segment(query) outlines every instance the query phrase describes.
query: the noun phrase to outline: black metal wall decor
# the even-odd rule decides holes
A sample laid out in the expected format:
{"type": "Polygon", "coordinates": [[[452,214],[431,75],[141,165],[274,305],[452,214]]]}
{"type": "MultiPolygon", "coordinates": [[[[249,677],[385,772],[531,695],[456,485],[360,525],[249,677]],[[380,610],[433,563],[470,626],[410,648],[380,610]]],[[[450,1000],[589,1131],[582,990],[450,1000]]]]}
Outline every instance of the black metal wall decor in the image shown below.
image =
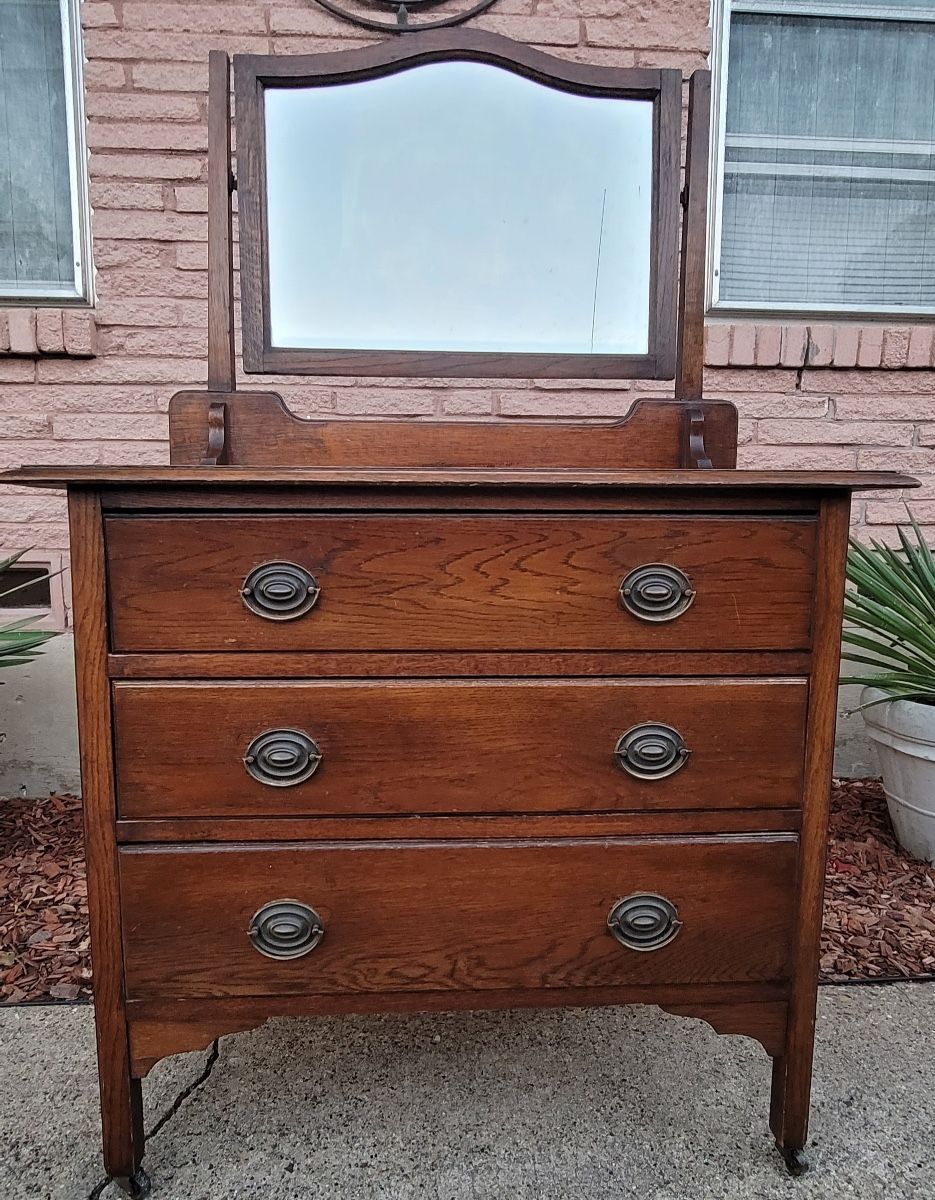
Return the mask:
{"type": "Polygon", "coordinates": [[[332,14],[366,29],[389,34],[400,34],[449,27],[463,23],[492,7],[496,0],[425,0],[351,0],[350,4],[338,3],[334,0],[313,0],[332,14]],[[442,16],[435,15],[433,10],[441,8],[453,10],[442,16]],[[386,14],[386,18],[370,15],[370,13],[386,14]]]}

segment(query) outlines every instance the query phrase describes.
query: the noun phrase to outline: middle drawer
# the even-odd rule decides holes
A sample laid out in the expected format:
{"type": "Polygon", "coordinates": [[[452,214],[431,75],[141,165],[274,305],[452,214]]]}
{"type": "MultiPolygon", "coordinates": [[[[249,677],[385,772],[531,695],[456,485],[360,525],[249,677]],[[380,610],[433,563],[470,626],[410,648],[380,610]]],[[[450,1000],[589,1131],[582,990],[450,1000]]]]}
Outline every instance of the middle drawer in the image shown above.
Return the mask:
{"type": "Polygon", "coordinates": [[[803,679],[606,680],[340,681],[261,683],[114,683],[115,752],[119,816],[125,818],[484,813],[798,807],[800,802],[807,688],[803,679]]]}

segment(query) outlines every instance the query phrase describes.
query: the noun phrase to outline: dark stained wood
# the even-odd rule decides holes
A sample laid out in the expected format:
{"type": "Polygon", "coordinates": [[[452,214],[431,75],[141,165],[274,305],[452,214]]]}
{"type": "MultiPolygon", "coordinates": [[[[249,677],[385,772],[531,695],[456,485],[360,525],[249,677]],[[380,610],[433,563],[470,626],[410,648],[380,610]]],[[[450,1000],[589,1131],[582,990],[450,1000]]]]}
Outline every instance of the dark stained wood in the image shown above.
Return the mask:
{"type": "Polygon", "coordinates": [[[234,55],[244,367],[247,372],[371,376],[609,378],[673,378],[678,242],[679,147],[681,124],[681,74],[680,70],[601,67],[554,57],[533,48],[481,30],[458,28],[415,34],[355,50],[316,55],[290,56],[234,55]],[[649,349],[646,355],[596,355],[436,352],[373,350],[300,350],[270,346],[266,252],[264,90],[267,85],[314,86],[362,81],[433,62],[454,60],[489,63],[557,89],[583,95],[651,100],[654,105],[653,209],[649,349]]]}
{"type": "MultiPolygon", "coordinates": [[[[221,956],[195,957],[181,989],[170,974],[183,930],[172,928],[160,906],[168,905],[170,895],[191,894],[185,903],[197,908],[203,877],[220,889],[226,877],[226,866],[204,870],[199,866],[193,883],[187,877],[166,888],[161,874],[141,884],[136,896],[142,915],[140,923],[123,910],[126,948],[144,973],[139,993],[147,997],[148,1010],[136,1001],[119,1010],[130,1020],[132,1051],[115,1044],[125,1058],[113,1072],[113,1050],[101,1059],[108,1161],[127,1173],[140,1158],[140,1093],[133,1076],[142,1074],[159,1055],[203,1043],[214,1034],[248,1026],[278,1012],[340,1012],[656,1001],[682,1014],[699,1016],[725,1032],[740,1032],[759,1039],[775,1059],[771,1124],[784,1147],[804,1142],[814,1014],[814,968],[820,917],[820,877],[826,807],[817,789],[826,783],[836,666],[826,653],[839,631],[839,609],[829,618],[825,612],[842,580],[839,570],[816,572],[814,564],[835,561],[829,549],[837,545],[839,565],[845,532],[849,490],[861,483],[907,485],[905,477],[868,478],[857,474],[755,473],[721,471],[478,470],[360,470],[352,467],[261,471],[226,466],[126,472],[98,470],[84,477],[99,486],[94,512],[106,508],[110,579],[118,584],[129,568],[137,582],[131,596],[112,595],[117,622],[129,616],[139,629],[155,630],[148,655],[100,654],[101,671],[143,677],[139,685],[116,685],[117,704],[122,690],[148,695],[147,679],[201,679],[200,690],[210,696],[231,680],[248,678],[297,681],[292,687],[302,692],[339,692],[345,687],[376,693],[378,675],[423,677],[417,683],[392,685],[440,693],[516,687],[509,672],[522,672],[524,687],[540,689],[551,698],[540,706],[542,727],[561,716],[563,688],[626,695],[627,689],[697,689],[699,695],[724,686],[724,673],[736,673],[730,687],[790,689],[784,695],[801,688],[795,676],[812,673],[807,649],[813,627],[816,633],[816,654],[822,664],[822,691],[812,688],[810,718],[818,733],[809,743],[809,783],[802,813],[798,786],[784,808],[749,807],[764,802],[753,797],[737,810],[715,807],[723,802],[732,769],[739,770],[744,788],[776,781],[754,756],[795,729],[771,699],[751,703],[737,715],[722,703],[708,725],[717,729],[719,718],[732,736],[752,721],[774,718],[752,752],[725,753],[719,790],[702,799],[707,806],[692,813],[681,799],[669,812],[653,808],[642,796],[630,813],[610,812],[605,808],[577,814],[555,810],[550,816],[525,813],[514,804],[500,816],[364,816],[360,799],[352,801],[354,810],[332,817],[272,816],[258,804],[249,817],[196,817],[197,801],[183,782],[198,772],[217,786],[217,767],[192,761],[175,772],[182,779],[177,819],[115,820],[111,808],[112,838],[120,837],[127,845],[122,853],[136,862],[148,840],[153,854],[166,854],[172,863],[220,859],[237,864],[239,855],[277,856],[275,869],[256,875],[294,892],[292,870],[282,872],[277,865],[308,853],[426,854],[427,870],[408,868],[404,875],[422,898],[412,901],[400,875],[391,879],[399,904],[408,904],[411,923],[430,907],[427,891],[448,897],[450,868],[440,846],[458,854],[466,838],[477,853],[508,852],[535,839],[537,846],[558,846],[563,856],[542,871],[545,894],[548,890],[597,886],[608,846],[627,846],[628,856],[653,852],[664,874],[653,886],[661,890],[688,885],[718,896],[718,905],[745,914],[774,895],[772,871],[758,866],[740,881],[718,864],[697,864],[685,848],[712,845],[744,855],[749,844],[765,855],[769,850],[787,857],[781,874],[782,896],[776,895],[774,911],[784,933],[763,935],[756,941],[752,968],[785,945],[782,973],[758,983],[716,983],[722,976],[722,932],[706,932],[706,958],[692,956],[686,974],[655,977],[655,983],[629,977],[607,982],[607,959],[588,957],[590,945],[579,936],[579,953],[553,938],[543,948],[539,943],[515,970],[552,970],[546,986],[510,973],[515,969],[503,956],[514,944],[517,921],[511,896],[485,863],[482,926],[494,928],[494,947],[483,945],[480,968],[490,967],[489,977],[482,982],[441,980],[442,972],[460,968],[435,925],[424,934],[433,939],[434,954],[420,960],[403,985],[388,977],[412,964],[392,951],[364,980],[374,991],[340,989],[347,984],[346,976],[332,979],[334,990],[289,992],[275,974],[262,994],[225,997],[218,983],[227,938],[243,938],[245,930],[225,927],[220,932],[221,956]],[[698,557],[687,564],[700,580],[722,572],[727,561],[735,562],[739,572],[720,594],[734,606],[751,595],[765,597],[763,613],[752,625],[773,629],[780,628],[790,578],[801,574],[802,584],[794,607],[803,635],[793,650],[744,649],[730,643],[726,608],[691,637],[696,644],[680,649],[679,639],[667,646],[656,631],[641,647],[562,649],[554,628],[537,649],[497,649],[489,632],[499,628],[486,618],[487,636],[477,635],[476,644],[454,637],[447,647],[418,652],[386,641],[386,628],[399,619],[398,604],[382,607],[384,592],[376,589],[364,596],[363,610],[371,609],[372,644],[356,653],[346,649],[312,650],[289,643],[264,650],[258,638],[245,639],[238,650],[216,615],[211,652],[180,653],[164,609],[145,610],[147,590],[159,594],[161,572],[169,571],[173,621],[200,620],[205,604],[216,610],[220,575],[236,587],[241,563],[234,572],[230,561],[250,546],[251,531],[288,527],[296,531],[290,544],[298,558],[314,547],[308,530],[339,529],[340,536],[319,559],[333,571],[345,545],[368,548],[355,531],[383,528],[380,538],[373,538],[370,558],[345,568],[348,597],[371,586],[366,563],[389,559],[411,562],[413,540],[407,535],[423,522],[423,540],[418,542],[423,559],[426,546],[449,546],[448,529],[459,530],[467,563],[472,551],[480,557],[472,574],[482,604],[499,604],[517,588],[528,609],[529,596],[522,586],[538,573],[549,585],[533,591],[534,605],[568,603],[580,554],[596,554],[594,539],[548,540],[571,530],[617,530],[616,537],[598,543],[599,566],[593,562],[583,594],[595,597],[594,583],[613,587],[623,561],[612,556],[644,548],[653,559],[694,551],[698,557]],[[481,532],[490,529],[547,529],[546,543],[552,547],[552,575],[538,566],[530,576],[529,554],[509,557],[498,576],[481,532]],[[155,553],[145,535],[149,526],[165,531],[200,530],[184,552],[190,556],[188,568],[163,547],[155,553]],[[745,539],[725,538],[722,553],[713,553],[711,536],[698,537],[705,529],[764,530],[745,539]],[[573,863],[567,848],[586,846],[602,848],[584,868],[573,863]],[[816,542],[815,514],[839,514],[816,542]],[[201,1002],[179,1000],[177,991],[200,989],[201,1002]],[[801,825],[802,871],[796,869],[796,830],[801,825]],[[146,981],[146,970],[164,972],[154,988],[146,981]],[[598,979],[582,983],[576,971],[594,972],[598,979]],[[785,1021],[789,981],[792,982],[792,1012],[785,1021]],[[115,528],[126,531],[123,543],[109,536],[115,528]],[[345,676],[325,684],[325,672],[345,676]],[[765,580],[750,588],[751,572],[765,580]],[[269,838],[283,839],[278,848],[271,851],[269,838]],[[420,971],[429,972],[423,992],[420,971]],[[204,531],[219,531],[214,541],[204,531]]],[[[497,737],[516,727],[523,712],[504,704],[502,728],[492,730],[477,719],[470,704],[464,717],[477,741],[497,751],[497,737]]],[[[209,736],[191,738],[191,722],[176,722],[176,744],[215,747],[230,715],[221,714],[209,736]]],[[[516,754],[500,763],[496,789],[516,788],[530,755],[516,754]]],[[[587,712],[581,702],[569,707],[578,732],[578,744],[588,745],[602,714],[587,712]]],[[[795,760],[801,765],[803,738],[791,737],[787,751],[776,750],[780,774],[795,760]]],[[[447,592],[436,584],[446,559],[437,561],[435,574],[422,565],[416,592],[434,579],[426,594],[435,598],[447,592]]],[[[458,722],[458,705],[437,715],[423,700],[422,711],[451,731],[458,722]]],[[[232,919],[227,896],[208,903],[205,911],[222,923],[232,919]]],[[[156,739],[171,725],[168,705],[150,718],[156,739]]],[[[411,739],[413,723],[372,705],[374,720],[394,719],[411,739]]],[[[461,764],[473,763],[455,729],[447,736],[461,764]]],[[[591,629],[617,628],[616,619],[627,615],[614,605],[607,622],[594,618],[591,629]]],[[[700,610],[701,592],[693,608],[669,628],[685,630],[700,610]]],[[[72,483],[72,506],[88,500],[83,484],[72,483]]],[[[411,605],[411,622],[426,626],[425,606],[411,605]]],[[[706,700],[685,709],[692,721],[709,711],[706,700]]],[[[672,955],[685,941],[687,930],[659,955],[672,955]]],[[[387,761],[383,774],[398,787],[399,772],[387,761]]],[[[644,955],[647,973],[667,960],[644,955]]],[[[412,577],[399,576],[401,605],[412,577]]],[[[481,779],[476,789],[489,797],[497,792],[481,779]]],[[[569,626],[567,611],[554,623],[559,632],[569,626]]],[[[419,742],[420,773],[425,774],[425,744],[419,742]]],[[[78,623],[84,621],[85,604],[78,590],[78,623]]],[[[359,631],[360,614],[340,624],[359,631]]],[[[307,619],[314,620],[327,612],[326,600],[307,619]]],[[[218,944],[218,930],[207,928],[207,942],[218,944]]],[[[109,708],[102,711],[105,736],[111,721],[109,708]]],[[[441,782],[448,788],[458,786],[459,774],[441,782]]],[[[577,904],[575,920],[582,921],[587,905],[577,904]]],[[[700,760],[669,782],[683,781],[700,760]]],[[[513,627],[528,631],[529,613],[513,627]]],[[[253,987],[234,971],[235,986],[253,987]]],[[[217,791],[226,804],[232,792],[223,786],[217,791]]],[[[166,778],[166,794],[172,796],[176,781],[166,778]]],[[[728,929],[728,964],[735,945],[728,929]]],[[[367,877],[380,883],[380,873],[368,868],[367,877]]],[[[752,627],[750,616],[741,617],[739,628],[752,627]]],[[[367,704],[356,704],[356,719],[367,711],[367,704]]],[[[410,928],[391,912],[395,928],[410,928]]],[[[267,683],[256,692],[279,694],[267,683]]],[[[242,692],[248,685],[234,683],[225,686],[242,692]]],[[[94,560],[103,572],[103,549],[94,560]]],[[[240,889],[241,867],[232,868],[240,889]]],[[[431,907],[437,921],[444,905],[431,907]]],[[[255,538],[255,553],[267,543],[255,538]]],[[[295,883],[307,877],[296,868],[295,883]]],[[[554,752],[554,733],[545,745],[554,752]]]]}
{"type": "Polygon", "coordinates": [[[706,421],[704,409],[701,405],[693,405],[684,411],[681,426],[681,448],[680,467],[709,470],[714,468],[706,443],[706,421]]]}
{"type": "Polygon", "coordinates": [[[218,393],[234,392],[236,377],[233,295],[233,237],[231,183],[230,61],[226,52],[212,49],[209,53],[208,171],[208,390],[218,393]]]}
{"type": "Polygon", "coordinates": [[[487,683],[477,681],[257,684],[116,684],[113,698],[119,815],[123,818],[546,812],[795,807],[801,790],[806,691],[804,680],[614,681],[515,680],[487,683]],[[249,775],[242,760],[252,739],[269,729],[298,729],[319,746],[322,762],[310,779],[289,788],[263,784],[249,775]],[[635,725],[649,721],[667,724],[681,733],[692,754],[676,774],[655,780],[635,779],[615,764],[614,749],[620,735],[635,725]]]}
{"type": "Polygon", "coordinates": [[[651,659],[643,652],[570,652],[538,651],[522,653],[380,652],[252,652],[111,654],[108,659],[109,673],[113,679],[211,679],[362,677],[468,677],[472,678],[574,676],[602,677],[644,675],[651,671],[654,676],[803,676],[809,671],[810,655],[804,651],[717,652],[707,651],[652,652],[651,659]]]}
{"type": "MultiPolygon", "coordinates": [[[[635,469],[679,467],[679,432],[686,410],[671,400],[621,399],[622,419],[614,423],[564,422],[361,420],[315,420],[294,416],[276,393],[241,392],[227,408],[224,433],[227,461],[259,467],[363,465],[392,468],[511,468],[518,463],[535,463],[539,469],[593,469],[619,463],[635,469]]],[[[172,465],[195,466],[202,461],[210,406],[221,396],[216,392],[178,392],[172,399],[169,410],[172,465]]],[[[706,402],[702,407],[705,414],[705,444],[716,468],[732,468],[736,462],[737,418],[735,406],[726,402],[706,402]]]]}
{"type": "Polygon", "coordinates": [[[705,1020],[719,1032],[746,1035],[760,1042],[769,1054],[775,1048],[785,1024],[786,1001],[773,998],[785,985],[743,984],[678,987],[643,986],[461,993],[410,993],[296,996],[160,1002],[131,1002],[130,1036],[134,1072],[143,1077],[159,1060],[169,1055],[206,1048],[216,1037],[257,1027],[271,1016],[308,1016],[338,1013],[427,1012],[473,1009],[511,1009],[656,1003],[673,1014],[705,1020]],[[665,1003],[666,998],[685,1000],[686,994],[706,996],[705,1002],[689,1004],[665,1003]]]}
{"type": "Polygon", "coordinates": [[[73,604],[76,616],[75,648],[85,844],[104,1159],[107,1172],[118,1179],[129,1179],[141,1165],[144,1144],[140,1082],[131,1076],[123,981],[115,822],[116,812],[111,746],[111,715],[106,660],[108,638],[105,587],[105,557],[99,497],[93,492],[77,491],[71,494],[69,508],[73,604]]]}
{"type": "Polygon", "coordinates": [[[207,442],[206,453],[198,464],[202,466],[216,466],[225,460],[225,428],[227,404],[212,400],[208,407],[206,416],[207,432],[207,442]]]}
{"type": "Polygon", "coordinates": [[[809,645],[815,531],[812,521],[747,518],[465,517],[240,517],[234,539],[224,516],[203,518],[109,517],[106,523],[112,599],[112,645],[115,650],[261,651],[350,649],[447,650],[722,650],[801,649],[809,645]],[[248,610],[240,595],[244,579],[256,566],[271,561],[293,562],[311,573],[322,590],[317,605],[303,617],[290,621],[270,621],[248,610]],[[657,623],[639,619],[620,606],[619,584],[633,568],[662,561],[685,571],[698,595],[689,609],[673,621],[657,623]]]}
{"type": "Polygon", "coordinates": [[[778,981],[788,978],[796,841],[794,835],[774,834],[761,839],[636,840],[380,843],[340,843],[296,847],[121,849],[120,866],[124,915],[127,994],[132,998],[351,993],[377,991],[448,991],[611,986],[615,984],[778,981]],[[305,958],[282,962],[258,954],[246,934],[255,911],[281,896],[307,903],[320,915],[326,930],[322,943],[305,958]],[[605,919],[616,901],[637,890],[664,894],[677,908],[684,927],[672,943],[644,954],[623,948],[609,933],[605,919]]]}
{"type": "Polygon", "coordinates": [[[219,1037],[252,1029],[263,1023],[265,1018],[250,1019],[235,1015],[227,1019],[216,1013],[200,1019],[138,1019],[130,1024],[131,1060],[135,1074],[143,1079],[161,1059],[171,1055],[207,1049],[219,1037]]]}
{"type": "MultiPolygon", "coordinates": [[[[654,117],[655,159],[653,182],[654,198],[651,237],[650,316],[649,345],[655,360],[655,378],[672,379],[676,369],[677,312],[679,297],[678,241],[682,108],[682,77],[680,71],[661,72],[660,90],[654,117]]],[[[736,467],[736,428],[733,439],[733,457],[718,465],[736,467]]]]}
{"type": "Polygon", "coordinates": [[[514,989],[480,992],[392,992],[345,995],[306,994],[167,999],[156,997],[128,1001],[127,1010],[131,1024],[171,1020],[204,1022],[214,1014],[225,1022],[239,1019],[256,1026],[269,1017],[304,1016],[331,1013],[484,1010],[537,1007],[570,1007],[651,1003],[660,1006],[686,1004],[689,1000],[703,1005],[784,1002],[790,991],[788,979],[771,982],[667,984],[628,984],[603,987],[514,989]]]}
{"type": "Polygon", "coordinates": [[[543,84],[582,95],[638,97],[658,91],[666,77],[681,78],[678,69],[598,66],[552,55],[526,44],[476,28],[462,28],[426,33],[408,33],[404,38],[379,41],[348,51],[287,55],[234,55],[235,86],[239,88],[241,81],[287,81],[293,86],[358,82],[392,70],[406,69],[439,61],[476,61],[496,65],[543,84]]]}
{"type": "Polygon", "coordinates": [[[563,354],[545,354],[506,352],[461,352],[362,350],[322,350],[273,347],[265,352],[260,365],[244,366],[247,373],[268,373],[290,375],[460,379],[496,378],[599,379],[670,379],[668,360],[657,355],[563,354]]]}
{"type": "Polygon", "coordinates": [[[416,816],[362,817],[357,816],[276,818],[258,814],[242,818],[117,819],[117,837],[121,843],[239,842],[369,840],[480,839],[524,836],[530,838],[679,835],[688,836],[697,834],[795,832],[801,825],[801,810],[764,808],[673,811],[528,814],[518,816],[416,816]]]}
{"type": "Polygon", "coordinates": [[[665,1010],[675,1015],[700,1019],[708,1023],[718,1034],[738,1034],[758,1040],[770,1057],[780,1053],[785,1039],[787,1020],[787,1003],[780,1001],[728,1004],[713,1003],[667,1004],[661,1005],[665,1010]]]}
{"type": "Polygon", "coordinates": [[[228,488],[288,488],[290,504],[296,489],[315,485],[386,488],[404,487],[481,489],[485,487],[523,489],[568,489],[575,497],[590,489],[613,489],[645,495],[663,489],[693,497],[693,504],[707,492],[733,494],[738,500],[748,493],[771,492],[779,496],[799,491],[814,494],[829,490],[856,491],[914,488],[920,486],[919,479],[896,472],[854,471],[774,471],[718,470],[713,471],[633,469],[439,469],[348,467],[332,468],[286,467],[264,469],[231,465],[222,469],[197,467],[31,466],[0,472],[0,483],[51,488],[85,484],[106,488],[192,488],[202,492],[201,502],[228,488]]]}
{"type": "Polygon", "coordinates": [[[797,884],[797,907],[793,963],[795,983],[790,1001],[788,1029],[784,1051],[775,1064],[771,1110],[771,1127],[779,1145],[785,1148],[804,1148],[807,1138],[814,1040],[830,795],[836,720],[847,541],[851,506],[844,497],[833,497],[822,505],[817,556],[822,568],[818,575],[814,604],[814,658],[809,697],[803,801],[802,847],[797,884]]]}
{"type": "Polygon", "coordinates": [[[679,400],[701,400],[703,393],[706,233],[711,78],[709,70],[695,70],[690,79],[684,192],[682,217],[675,396],[679,400]]]}
{"type": "MultiPolygon", "coordinates": [[[[420,484],[379,485],[355,483],[333,487],[329,484],[304,485],[301,481],[288,491],[287,503],[282,486],[259,486],[247,489],[240,485],[210,491],[210,509],[236,515],[266,512],[302,514],[379,512],[524,513],[610,513],[615,515],[675,513],[682,516],[688,510],[699,515],[760,514],[816,517],[822,493],[803,489],[780,490],[711,488],[707,490],[673,487],[653,491],[636,488],[544,485],[514,487],[507,481],[498,487],[489,483],[442,485],[432,489],[420,484]]],[[[161,487],[144,486],[140,488],[118,486],[101,489],[105,513],[161,513],[204,512],[205,491],[197,486],[161,487]]]]}

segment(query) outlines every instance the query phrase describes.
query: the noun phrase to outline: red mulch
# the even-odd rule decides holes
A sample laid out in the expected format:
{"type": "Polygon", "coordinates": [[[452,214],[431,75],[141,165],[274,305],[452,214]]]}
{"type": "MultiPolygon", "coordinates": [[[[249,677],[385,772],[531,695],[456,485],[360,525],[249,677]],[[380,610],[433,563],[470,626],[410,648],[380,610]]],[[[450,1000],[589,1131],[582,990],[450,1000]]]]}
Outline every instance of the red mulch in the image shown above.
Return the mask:
{"type": "Polygon", "coordinates": [[[81,801],[74,796],[53,795],[38,800],[0,797],[0,1004],[53,999],[74,1000],[91,997],[86,878],[81,832],[81,801]]]}
{"type": "MultiPolygon", "coordinates": [[[[821,967],[824,982],[904,978],[935,978],[935,869],[906,857],[896,846],[879,782],[872,780],[840,781],[834,788],[821,967]]],[[[76,797],[56,795],[37,800],[0,798],[0,1004],[55,1000],[75,1001],[90,998],[90,969],[85,872],[81,841],[81,804],[76,797]]]]}
{"type": "Polygon", "coordinates": [[[907,856],[897,845],[880,783],[875,780],[838,780],[833,796],[821,961],[822,978],[829,982],[897,978],[935,978],[935,868],[907,856]]]}

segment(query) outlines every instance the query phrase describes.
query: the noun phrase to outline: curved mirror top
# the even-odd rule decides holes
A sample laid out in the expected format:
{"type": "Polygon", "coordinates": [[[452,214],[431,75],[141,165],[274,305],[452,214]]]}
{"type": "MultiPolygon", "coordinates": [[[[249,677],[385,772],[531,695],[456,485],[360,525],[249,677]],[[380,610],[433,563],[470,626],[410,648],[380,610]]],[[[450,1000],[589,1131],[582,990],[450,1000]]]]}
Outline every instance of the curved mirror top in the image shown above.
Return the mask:
{"type": "Polygon", "coordinates": [[[265,138],[270,342],[273,347],[300,348],[639,355],[648,352],[653,164],[653,105],[650,100],[584,96],[557,90],[488,64],[454,61],[423,65],[367,81],[325,86],[265,88],[265,138]]]}

